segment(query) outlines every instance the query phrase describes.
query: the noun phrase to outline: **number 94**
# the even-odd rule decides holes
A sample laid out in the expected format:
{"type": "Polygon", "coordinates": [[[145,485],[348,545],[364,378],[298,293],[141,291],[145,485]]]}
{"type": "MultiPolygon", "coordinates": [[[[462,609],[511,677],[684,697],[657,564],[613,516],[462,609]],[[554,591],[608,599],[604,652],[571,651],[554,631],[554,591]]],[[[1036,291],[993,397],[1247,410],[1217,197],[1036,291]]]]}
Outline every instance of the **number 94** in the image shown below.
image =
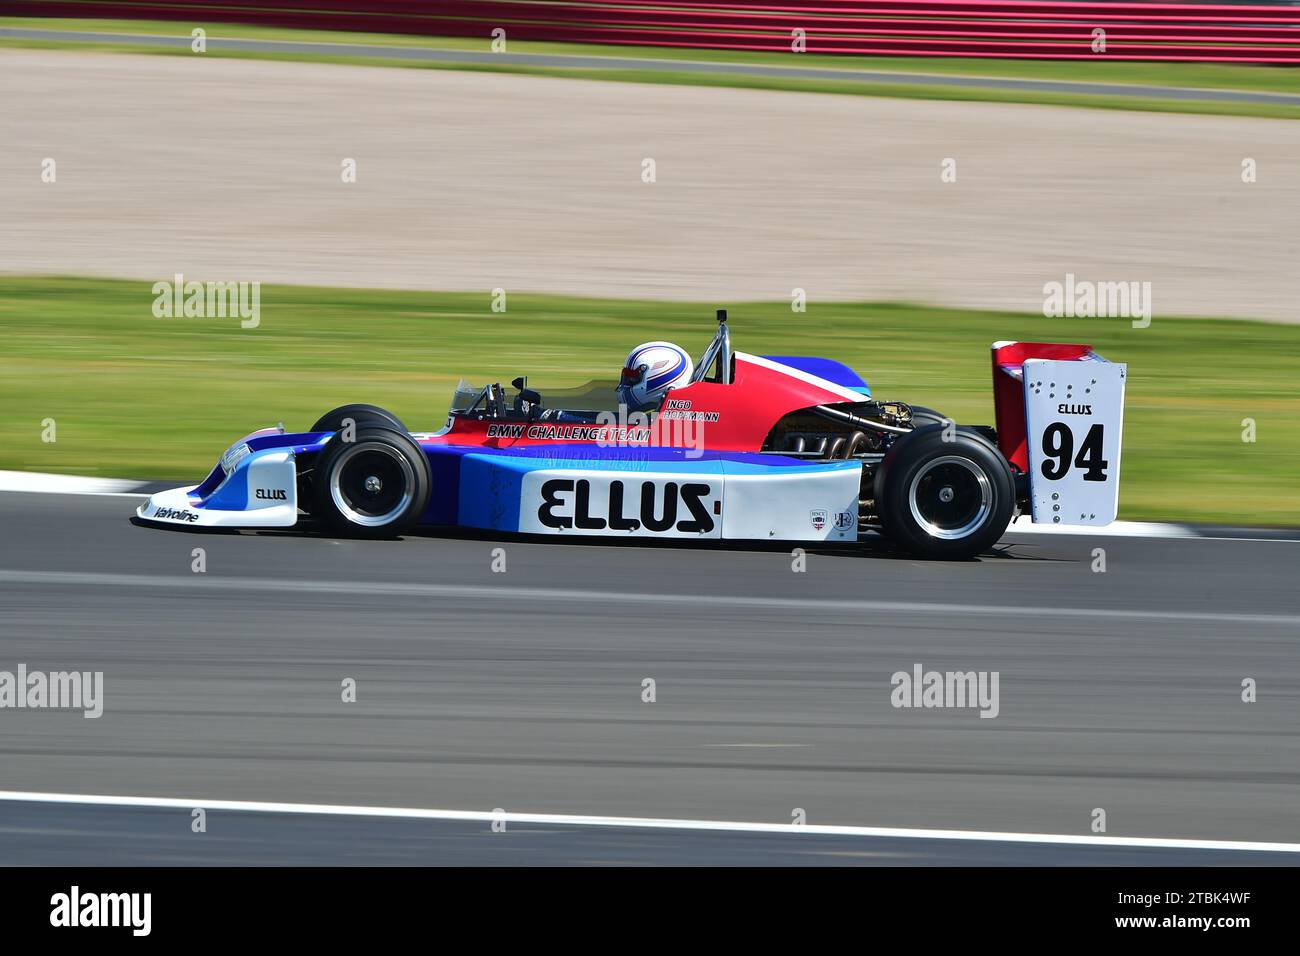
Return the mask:
{"type": "Polygon", "coordinates": [[[1042,475],[1049,480],[1059,480],[1066,477],[1072,466],[1084,472],[1082,476],[1085,481],[1103,482],[1107,480],[1106,470],[1109,464],[1102,456],[1104,429],[1103,423],[1093,423],[1079,447],[1077,456],[1074,455],[1074,438],[1072,430],[1063,422],[1054,422],[1045,429],[1042,436],[1042,446],[1043,460],[1040,467],[1042,475]]]}

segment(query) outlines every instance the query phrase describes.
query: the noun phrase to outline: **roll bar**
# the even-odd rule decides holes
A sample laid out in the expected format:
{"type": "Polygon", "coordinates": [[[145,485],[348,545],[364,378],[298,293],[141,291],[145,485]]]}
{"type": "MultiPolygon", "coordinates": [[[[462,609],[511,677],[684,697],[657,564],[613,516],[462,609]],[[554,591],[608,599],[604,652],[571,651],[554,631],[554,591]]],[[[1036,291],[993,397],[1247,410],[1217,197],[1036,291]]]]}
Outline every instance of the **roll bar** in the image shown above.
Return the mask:
{"type": "Polygon", "coordinates": [[[691,383],[702,381],[716,360],[721,363],[719,381],[724,384],[731,384],[731,351],[727,321],[727,311],[719,308],[716,313],[718,324],[718,331],[692,375],[691,383]]]}

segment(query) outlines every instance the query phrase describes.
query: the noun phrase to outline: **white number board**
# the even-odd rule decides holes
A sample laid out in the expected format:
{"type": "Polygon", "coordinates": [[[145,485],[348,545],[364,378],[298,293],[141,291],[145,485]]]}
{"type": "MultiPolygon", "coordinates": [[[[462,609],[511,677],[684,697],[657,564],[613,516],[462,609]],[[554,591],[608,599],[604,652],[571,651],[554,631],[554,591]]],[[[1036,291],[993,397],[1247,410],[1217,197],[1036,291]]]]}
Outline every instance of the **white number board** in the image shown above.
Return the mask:
{"type": "Polygon", "coordinates": [[[1117,514],[1126,366],[1101,360],[1067,361],[1029,359],[1023,367],[1032,512],[1033,523],[1072,525],[1104,525],[1113,521],[1117,514]]]}

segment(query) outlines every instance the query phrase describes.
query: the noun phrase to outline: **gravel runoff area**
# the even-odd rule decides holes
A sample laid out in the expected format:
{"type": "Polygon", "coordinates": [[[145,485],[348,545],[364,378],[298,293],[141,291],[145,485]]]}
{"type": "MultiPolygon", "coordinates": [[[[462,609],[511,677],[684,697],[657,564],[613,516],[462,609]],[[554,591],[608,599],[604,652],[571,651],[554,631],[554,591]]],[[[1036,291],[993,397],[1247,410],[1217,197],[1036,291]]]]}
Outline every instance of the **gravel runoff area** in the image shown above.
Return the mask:
{"type": "Polygon", "coordinates": [[[505,289],[728,302],[786,297],[801,287],[811,300],[891,300],[1038,311],[1045,283],[1073,274],[1082,281],[1150,281],[1154,312],[1293,321],[1300,124],[1280,120],[634,84],[482,73],[246,60],[7,49],[0,51],[0,209],[0,271],[164,279],[178,272],[194,278],[443,290],[505,289]],[[57,182],[42,182],[42,160],[57,162],[57,182]],[[957,182],[941,182],[942,163],[956,160],[957,182]],[[1241,181],[1246,157],[1257,162],[1258,181],[1241,181]],[[344,160],[356,160],[357,182],[342,182],[344,160]],[[646,160],[654,160],[655,182],[642,181],[646,160]]]}

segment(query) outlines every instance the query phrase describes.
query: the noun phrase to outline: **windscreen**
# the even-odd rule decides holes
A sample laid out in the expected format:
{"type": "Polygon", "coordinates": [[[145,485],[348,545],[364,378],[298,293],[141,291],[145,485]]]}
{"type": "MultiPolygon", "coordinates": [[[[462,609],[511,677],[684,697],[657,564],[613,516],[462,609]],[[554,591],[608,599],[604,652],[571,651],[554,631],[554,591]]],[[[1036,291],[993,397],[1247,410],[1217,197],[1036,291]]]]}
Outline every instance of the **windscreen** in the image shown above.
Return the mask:
{"type": "MultiPolygon", "coordinates": [[[[617,382],[613,380],[590,381],[581,385],[562,388],[547,388],[544,383],[540,386],[530,379],[526,387],[540,393],[543,408],[593,412],[606,411],[617,412],[619,403],[617,392],[617,382]]],[[[481,411],[484,404],[479,401],[484,387],[474,385],[462,378],[455,389],[450,406],[450,413],[463,413],[474,407],[477,401],[481,411]]],[[[508,385],[504,387],[507,403],[514,398],[516,390],[508,385]]]]}
{"type": "Polygon", "coordinates": [[[619,403],[617,392],[618,382],[612,379],[601,381],[591,381],[578,386],[565,388],[546,388],[544,384],[540,387],[530,379],[529,388],[538,391],[541,395],[543,407],[571,411],[608,411],[617,412],[619,403]]]}
{"type": "Polygon", "coordinates": [[[450,407],[450,412],[465,412],[472,406],[482,393],[482,387],[475,386],[462,378],[459,382],[453,395],[450,407]]]}

